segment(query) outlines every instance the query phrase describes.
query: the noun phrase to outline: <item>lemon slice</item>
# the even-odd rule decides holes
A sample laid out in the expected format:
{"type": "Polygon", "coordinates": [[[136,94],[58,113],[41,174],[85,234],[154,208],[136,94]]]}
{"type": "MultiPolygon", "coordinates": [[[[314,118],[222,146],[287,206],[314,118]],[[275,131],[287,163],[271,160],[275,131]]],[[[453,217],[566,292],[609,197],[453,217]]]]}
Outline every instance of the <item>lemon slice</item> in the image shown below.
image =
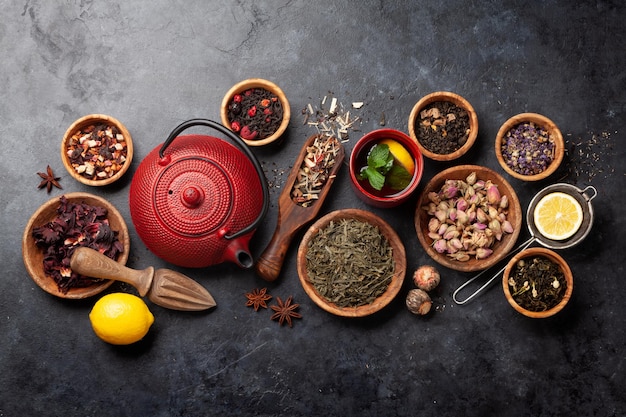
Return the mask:
{"type": "Polygon", "coordinates": [[[410,153],[406,149],[403,145],[396,141],[391,139],[384,139],[379,143],[388,145],[389,151],[392,155],[396,163],[401,166],[412,176],[415,171],[415,165],[414,160],[410,153]]]}
{"type": "Polygon", "coordinates": [[[579,229],[583,220],[583,216],[582,207],[575,198],[568,194],[561,192],[554,192],[545,196],[540,200],[535,208],[533,215],[535,225],[541,235],[549,239],[556,240],[564,240],[574,235],[579,229]]]}

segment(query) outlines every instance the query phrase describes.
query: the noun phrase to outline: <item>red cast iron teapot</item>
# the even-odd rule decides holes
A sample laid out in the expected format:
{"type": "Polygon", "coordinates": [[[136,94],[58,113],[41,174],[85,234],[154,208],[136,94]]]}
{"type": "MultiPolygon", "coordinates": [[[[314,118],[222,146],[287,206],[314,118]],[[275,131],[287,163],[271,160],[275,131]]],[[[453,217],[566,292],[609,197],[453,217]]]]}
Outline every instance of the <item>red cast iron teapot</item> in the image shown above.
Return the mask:
{"type": "Polygon", "coordinates": [[[150,152],[138,167],[131,183],[129,201],[131,217],[138,234],[146,246],[157,256],[175,265],[195,268],[204,267],[228,261],[233,262],[244,268],[249,268],[254,264],[248,248],[249,241],[267,212],[269,204],[269,190],[261,165],[242,139],[220,124],[207,119],[192,119],[181,124],[172,131],[164,143],[150,152]],[[231,139],[238,147],[220,138],[195,134],[179,136],[184,130],[199,125],[211,127],[231,139]]]}

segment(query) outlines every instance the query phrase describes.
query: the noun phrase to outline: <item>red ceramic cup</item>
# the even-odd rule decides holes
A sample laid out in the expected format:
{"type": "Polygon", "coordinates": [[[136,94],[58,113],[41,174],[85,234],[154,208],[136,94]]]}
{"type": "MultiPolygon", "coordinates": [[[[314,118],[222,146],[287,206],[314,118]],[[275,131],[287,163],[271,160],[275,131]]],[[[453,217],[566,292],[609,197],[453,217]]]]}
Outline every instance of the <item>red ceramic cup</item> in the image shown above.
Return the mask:
{"type": "Polygon", "coordinates": [[[349,167],[351,183],[356,194],[360,198],[366,203],[376,207],[387,208],[399,205],[406,201],[416,189],[420,181],[423,171],[423,158],[417,143],[407,135],[397,130],[391,129],[378,129],[363,136],[355,145],[351,154],[349,167]],[[367,154],[373,145],[386,139],[390,139],[399,143],[406,149],[413,158],[414,166],[414,172],[410,184],[402,190],[398,191],[381,193],[372,188],[367,181],[358,179],[361,169],[366,165],[367,154]]]}

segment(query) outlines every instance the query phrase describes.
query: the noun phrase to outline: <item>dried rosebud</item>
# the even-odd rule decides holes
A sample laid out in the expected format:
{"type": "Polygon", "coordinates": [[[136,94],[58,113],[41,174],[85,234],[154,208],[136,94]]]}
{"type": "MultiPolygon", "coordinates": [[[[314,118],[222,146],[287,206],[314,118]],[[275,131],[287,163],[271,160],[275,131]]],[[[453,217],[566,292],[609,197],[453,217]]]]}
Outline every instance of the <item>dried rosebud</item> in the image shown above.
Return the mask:
{"type": "Polygon", "coordinates": [[[446,252],[447,247],[446,245],[446,241],[443,239],[438,239],[440,240],[436,240],[433,244],[433,248],[439,253],[443,253],[446,252]]]}
{"type": "Polygon", "coordinates": [[[487,201],[492,204],[499,204],[499,203],[501,197],[500,193],[496,185],[491,185],[487,190],[487,201]]]}
{"type": "Polygon", "coordinates": [[[430,265],[420,266],[414,273],[413,280],[416,286],[420,289],[427,291],[431,291],[439,285],[440,281],[440,275],[436,268],[430,265]]]}
{"type": "Polygon", "coordinates": [[[505,194],[503,197],[502,195],[499,205],[500,208],[505,209],[508,207],[508,198],[505,194]]]}
{"type": "Polygon", "coordinates": [[[409,311],[414,314],[419,315],[424,315],[428,314],[432,306],[432,301],[430,297],[424,290],[418,289],[413,289],[408,292],[406,300],[406,304],[409,311]]]}
{"type": "Polygon", "coordinates": [[[434,217],[430,219],[428,225],[428,230],[431,232],[435,232],[438,230],[440,225],[440,221],[436,218],[434,218],[434,217]]]}
{"type": "Polygon", "coordinates": [[[465,211],[468,207],[468,205],[467,201],[463,198],[459,198],[456,203],[456,206],[457,210],[465,211]]]}
{"type": "Polygon", "coordinates": [[[467,184],[471,186],[474,185],[477,179],[477,175],[476,172],[473,172],[467,176],[466,179],[467,184]]]}
{"type": "Polygon", "coordinates": [[[514,230],[512,225],[509,220],[504,220],[506,221],[502,222],[501,227],[503,232],[511,234],[514,230]]]}
{"type": "Polygon", "coordinates": [[[484,259],[490,256],[493,252],[494,251],[488,248],[477,248],[476,253],[476,259],[484,259]]]}

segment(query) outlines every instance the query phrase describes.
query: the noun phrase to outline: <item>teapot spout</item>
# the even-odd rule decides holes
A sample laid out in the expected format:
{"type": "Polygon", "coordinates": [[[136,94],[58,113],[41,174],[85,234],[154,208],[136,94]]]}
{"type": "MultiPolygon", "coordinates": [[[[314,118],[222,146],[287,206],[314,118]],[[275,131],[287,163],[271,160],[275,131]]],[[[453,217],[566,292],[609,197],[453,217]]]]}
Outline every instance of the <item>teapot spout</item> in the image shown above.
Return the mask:
{"type": "Polygon", "coordinates": [[[224,259],[228,261],[232,262],[236,264],[241,268],[248,269],[252,267],[254,262],[251,254],[248,248],[248,243],[251,236],[242,236],[231,241],[227,247],[224,253],[224,259]]]}

